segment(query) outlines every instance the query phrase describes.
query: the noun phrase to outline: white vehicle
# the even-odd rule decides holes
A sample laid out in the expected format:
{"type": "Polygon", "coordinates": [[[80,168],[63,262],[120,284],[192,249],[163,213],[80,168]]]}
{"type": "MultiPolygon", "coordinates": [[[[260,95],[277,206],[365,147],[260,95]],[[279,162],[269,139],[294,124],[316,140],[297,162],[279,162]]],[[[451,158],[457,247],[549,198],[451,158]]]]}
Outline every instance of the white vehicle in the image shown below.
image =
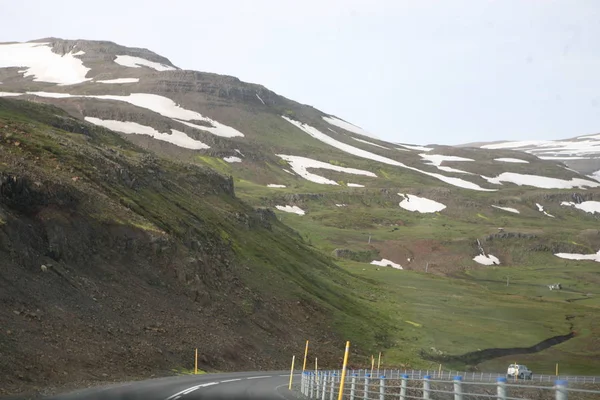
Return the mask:
{"type": "Polygon", "coordinates": [[[518,379],[532,379],[533,372],[526,367],[528,366],[516,364],[510,364],[507,371],[507,377],[511,378],[518,377],[518,379]]]}

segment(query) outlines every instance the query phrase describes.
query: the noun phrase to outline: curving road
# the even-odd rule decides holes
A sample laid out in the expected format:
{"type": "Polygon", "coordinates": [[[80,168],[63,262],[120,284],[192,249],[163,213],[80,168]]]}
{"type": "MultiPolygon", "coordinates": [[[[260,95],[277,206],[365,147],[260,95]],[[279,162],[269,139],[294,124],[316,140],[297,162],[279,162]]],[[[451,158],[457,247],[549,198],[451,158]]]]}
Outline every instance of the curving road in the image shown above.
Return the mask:
{"type": "MultiPolygon", "coordinates": [[[[182,400],[235,399],[296,400],[301,398],[297,393],[288,390],[289,372],[281,371],[263,372],[245,372],[221,374],[192,375],[155,379],[114,385],[82,390],[46,398],[48,400],[182,400]]],[[[294,374],[294,385],[299,384],[300,374],[294,374]]]]}

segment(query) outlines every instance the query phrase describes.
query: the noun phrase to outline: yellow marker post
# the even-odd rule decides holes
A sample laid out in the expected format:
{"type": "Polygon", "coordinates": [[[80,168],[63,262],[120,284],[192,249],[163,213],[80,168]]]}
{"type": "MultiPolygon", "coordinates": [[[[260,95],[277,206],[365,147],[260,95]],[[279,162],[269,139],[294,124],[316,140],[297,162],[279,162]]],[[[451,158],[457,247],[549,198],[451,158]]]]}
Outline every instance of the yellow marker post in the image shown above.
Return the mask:
{"type": "Polygon", "coordinates": [[[558,376],[559,374],[559,365],[560,364],[556,363],[556,374],[554,375],[558,376]]]}
{"type": "Polygon", "coordinates": [[[307,339],[306,344],[304,358],[303,367],[302,371],[304,374],[306,367],[307,358],[309,343],[309,342],[307,339]]]}
{"type": "Polygon", "coordinates": [[[438,377],[441,376],[442,368],[442,364],[439,365],[438,377]]]}
{"type": "Polygon", "coordinates": [[[198,350],[196,347],[195,352],[195,363],[194,374],[197,375],[198,365],[198,350]]]}
{"type": "Polygon", "coordinates": [[[381,359],[381,354],[383,353],[379,352],[377,368],[378,376],[380,375],[380,371],[381,359]]]}
{"type": "Polygon", "coordinates": [[[372,378],[374,366],[374,357],[372,354],[371,359],[371,371],[370,373],[372,378]]]}
{"type": "Polygon", "coordinates": [[[294,367],[295,359],[295,355],[293,355],[291,367],[290,374],[289,384],[288,389],[291,390],[293,378],[294,367]]]}
{"type": "Polygon", "coordinates": [[[343,392],[345,381],[346,372],[348,357],[349,355],[350,343],[348,340],[346,343],[344,358],[343,362],[342,375],[341,375],[339,391],[338,396],[338,400],[342,400],[343,398],[343,392]]]}

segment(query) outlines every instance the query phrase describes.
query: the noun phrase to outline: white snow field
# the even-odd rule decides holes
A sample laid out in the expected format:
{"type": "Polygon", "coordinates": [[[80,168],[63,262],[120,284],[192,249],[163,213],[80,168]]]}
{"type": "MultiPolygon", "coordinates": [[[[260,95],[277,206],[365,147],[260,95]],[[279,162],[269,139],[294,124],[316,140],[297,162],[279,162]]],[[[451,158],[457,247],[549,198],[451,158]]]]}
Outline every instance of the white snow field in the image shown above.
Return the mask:
{"type": "Polygon", "coordinates": [[[473,258],[473,260],[480,264],[489,266],[492,265],[499,265],[500,263],[499,259],[497,257],[490,254],[486,255],[484,254],[480,254],[473,258]]]}
{"type": "Polygon", "coordinates": [[[597,135],[588,135],[569,140],[547,141],[522,141],[491,144],[482,146],[482,148],[491,149],[514,149],[536,155],[540,158],[545,159],[561,159],[558,157],[564,157],[564,159],[577,159],[581,156],[596,154],[600,151],[600,141],[597,135]]]}
{"type": "Polygon", "coordinates": [[[139,57],[124,55],[117,55],[114,61],[118,64],[126,67],[137,68],[144,66],[154,69],[157,71],[163,71],[176,70],[176,68],[170,66],[155,62],[150,61],[139,57]]]}
{"type": "Polygon", "coordinates": [[[364,185],[360,184],[351,183],[347,183],[347,186],[350,187],[355,187],[360,188],[365,187],[364,185]]]}
{"type": "Polygon", "coordinates": [[[0,45],[0,68],[19,67],[27,68],[23,71],[24,77],[32,76],[34,81],[41,82],[55,83],[61,85],[71,85],[81,83],[92,79],[85,77],[90,70],[75,56],[83,53],[69,53],[62,56],[58,53],[54,53],[48,43],[29,43],[24,43],[4,44],[0,45]]]}
{"type": "Polygon", "coordinates": [[[473,175],[472,173],[458,169],[446,166],[440,165],[444,162],[462,162],[475,161],[472,159],[455,156],[437,155],[433,155],[422,153],[418,155],[426,162],[426,164],[435,166],[440,170],[448,172],[455,173],[468,174],[473,175]]]}
{"type": "Polygon", "coordinates": [[[294,173],[286,169],[283,169],[283,171],[289,174],[294,175],[294,173]]]}
{"type": "Polygon", "coordinates": [[[257,98],[260,100],[263,105],[266,105],[262,98],[260,97],[258,93],[255,93],[257,98]]]}
{"type": "Polygon", "coordinates": [[[538,209],[538,211],[543,213],[545,215],[552,218],[556,218],[554,216],[548,213],[544,210],[544,206],[538,203],[536,203],[536,205],[538,209]]]}
{"type": "Polygon", "coordinates": [[[107,84],[118,84],[133,83],[137,83],[139,82],[139,78],[116,78],[118,79],[104,80],[98,80],[94,82],[97,82],[107,84]]]}
{"type": "Polygon", "coordinates": [[[290,213],[294,213],[300,215],[305,215],[305,211],[300,208],[297,206],[289,206],[291,205],[281,206],[277,205],[276,208],[281,211],[290,213]]]}
{"type": "Polygon", "coordinates": [[[493,205],[492,206],[492,207],[498,209],[509,212],[517,214],[520,214],[519,210],[518,210],[514,208],[508,207],[504,207],[493,205]]]}
{"type": "Polygon", "coordinates": [[[351,168],[342,167],[304,157],[278,154],[278,156],[288,162],[292,170],[303,178],[313,182],[321,184],[338,185],[338,183],[334,181],[318,175],[310,173],[308,170],[309,168],[320,169],[324,169],[347,173],[372,177],[378,177],[373,172],[351,168]]]}
{"type": "Polygon", "coordinates": [[[41,97],[58,98],[92,98],[126,102],[135,106],[152,111],[181,123],[199,130],[207,131],[218,136],[229,138],[239,136],[243,137],[245,135],[233,128],[201,115],[200,113],[183,108],[170,99],[166,97],[158,95],[142,93],[134,93],[125,96],[115,95],[72,95],[65,93],[39,92],[22,93],[41,97]],[[184,121],[199,120],[209,122],[213,127],[205,127],[184,121]]]}
{"type": "Polygon", "coordinates": [[[426,147],[417,145],[399,144],[397,144],[403,147],[411,150],[422,151],[428,152],[433,150],[433,148],[426,147]]]}
{"type": "Polygon", "coordinates": [[[588,176],[591,178],[596,180],[600,182],[600,170],[595,172],[588,176]]]}
{"type": "Polygon", "coordinates": [[[173,129],[171,129],[172,134],[166,133],[162,133],[149,126],[142,125],[134,122],[127,122],[112,120],[104,120],[92,117],[85,117],[86,121],[96,125],[127,134],[136,134],[147,135],[159,140],[171,143],[180,147],[197,150],[210,148],[209,146],[197,140],[191,138],[184,133],[173,129]]]}
{"type": "Polygon", "coordinates": [[[345,207],[348,205],[344,204],[334,204],[338,207],[345,207]]]}
{"type": "Polygon", "coordinates": [[[493,184],[501,184],[504,182],[513,183],[520,186],[524,185],[547,189],[562,189],[583,188],[588,187],[592,188],[596,187],[600,187],[600,182],[591,181],[579,178],[573,178],[570,180],[533,175],[520,174],[509,172],[505,172],[494,178],[482,176],[484,179],[493,184]]]}
{"type": "Polygon", "coordinates": [[[558,253],[554,255],[556,256],[564,259],[575,260],[587,260],[591,261],[600,262],[600,251],[596,252],[598,253],[593,254],[589,254],[567,253],[558,253]]]}
{"type": "Polygon", "coordinates": [[[276,184],[268,184],[267,187],[272,188],[286,188],[286,185],[276,184]]]}
{"type": "Polygon", "coordinates": [[[352,139],[362,143],[368,144],[370,145],[384,149],[389,150],[389,148],[382,146],[378,144],[373,143],[365,140],[353,137],[352,138],[352,139]]]}
{"type": "Polygon", "coordinates": [[[526,147],[537,146],[544,144],[549,143],[548,141],[540,140],[532,140],[528,141],[520,141],[506,142],[484,145],[480,148],[489,149],[506,149],[526,147]]]}
{"type": "Polygon", "coordinates": [[[330,124],[343,129],[350,132],[358,134],[376,139],[380,139],[372,134],[359,127],[347,122],[332,116],[326,117],[324,115],[323,120],[330,124]]]}
{"type": "Polygon", "coordinates": [[[595,213],[599,213],[600,215],[600,202],[598,201],[585,201],[581,203],[578,204],[573,202],[567,202],[563,201],[562,203],[561,201],[561,206],[568,206],[573,207],[586,212],[594,214],[595,213]]]}
{"type": "Polygon", "coordinates": [[[399,204],[400,207],[406,210],[415,212],[424,213],[433,213],[441,211],[446,208],[446,205],[426,198],[415,196],[416,195],[398,193],[398,195],[404,198],[399,204]]]}
{"type": "Polygon", "coordinates": [[[374,260],[369,264],[385,267],[392,267],[392,268],[401,270],[404,268],[399,264],[395,263],[392,261],[385,259],[384,259],[377,261],[378,260],[374,260]]]}
{"type": "Polygon", "coordinates": [[[9,92],[0,92],[0,97],[11,97],[20,96],[24,94],[25,93],[9,92]]]}
{"type": "Polygon", "coordinates": [[[530,162],[525,160],[514,158],[496,158],[498,159],[494,159],[494,161],[504,162],[509,163],[528,163],[530,162]]]}
{"type": "Polygon", "coordinates": [[[476,184],[459,178],[449,177],[440,174],[423,171],[386,157],[381,156],[355,147],[339,141],[324,134],[312,126],[296,121],[284,116],[281,117],[314,138],[340,150],[353,155],[379,162],[412,170],[441,180],[451,185],[468,189],[483,191],[496,191],[496,189],[485,189],[476,184]]]}
{"type": "Polygon", "coordinates": [[[237,163],[242,162],[241,158],[234,156],[227,156],[229,157],[224,157],[223,160],[229,163],[237,163]]]}

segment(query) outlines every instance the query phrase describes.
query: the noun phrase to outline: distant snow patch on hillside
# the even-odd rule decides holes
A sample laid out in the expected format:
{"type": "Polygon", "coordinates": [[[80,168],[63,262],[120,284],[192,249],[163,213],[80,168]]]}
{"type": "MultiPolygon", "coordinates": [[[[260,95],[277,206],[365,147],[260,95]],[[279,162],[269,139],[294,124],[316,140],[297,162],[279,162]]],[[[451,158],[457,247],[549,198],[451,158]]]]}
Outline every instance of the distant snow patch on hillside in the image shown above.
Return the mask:
{"type": "Polygon", "coordinates": [[[256,93],[256,97],[260,100],[263,105],[266,105],[262,98],[260,97],[258,93],[256,93]]]}
{"type": "Polygon", "coordinates": [[[334,204],[338,207],[345,207],[348,205],[344,204],[334,204]]]}
{"type": "Polygon", "coordinates": [[[353,139],[360,142],[374,146],[384,149],[389,150],[389,148],[382,146],[378,144],[373,143],[365,140],[353,137],[351,138],[353,139]]]}
{"type": "Polygon", "coordinates": [[[544,206],[538,203],[536,203],[536,205],[538,209],[538,211],[542,212],[545,215],[552,218],[556,218],[554,216],[548,213],[544,210],[544,206]]]}
{"type": "Polygon", "coordinates": [[[137,83],[139,82],[139,78],[116,78],[118,79],[104,80],[98,80],[94,82],[97,82],[107,84],[118,84],[133,83],[137,83]]]}
{"type": "Polygon", "coordinates": [[[234,156],[227,156],[229,157],[224,157],[223,160],[229,163],[237,163],[242,162],[241,158],[234,156]]]}
{"type": "Polygon", "coordinates": [[[384,267],[393,267],[391,268],[402,270],[403,268],[401,265],[394,262],[390,260],[384,259],[378,261],[377,260],[373,260],[370,264],[384,267]]]}
{"type": "Polygon", "coordinates": [[[504,162],[509,163],[528,163],[530,162],[525,160],[514,158],[496,158],[498,159],[494,159],[494,161],[504,162]]]}
{"type": "Polygon", "coordinates": [[[450,167],[446,166],[437,166],[438,169],[446,172],[455,173],[459,173],[464,174],[473,175],[475,174],[466,171],[450,167]]]}
{"type": "Polygon", "coordinates": [[[11,97],[24,95],[24,93],[10,92],[0,92],[0,97],[11,97]]]}
{"type": "Polygon", "coordinates": [[[499,265],[500,263],[499,259],[495,256],[490,254],[480,254],[473,258],[473,260],[480,264],[489,266],[492,265],[499,265]]]}
{"type": "Polygon", "coordinates": [[[294,213],[300,215],[305,215],[305,211],[300,208],[297,206],[292,206],[288,205],[284,206],[277,205],[276,208],[281,211],[290,213],[294,213]]]}
{"type": "Polygon", "coordinates": [[[422,151],[428,152],[433,150],[433,148],[426,147],[422,146],[415,145],[399,144],[397,144],[403,147],[411,150],[422,151]]]}
{"type": "Polygon", "coordinates": [[[347,186],[350,187],[365,187],[364,185],[352,183],[347,183],[347,186]]]}
{"type": "Polygon", "coordinates": [[[600,170],[595,172],[588,176],[591,178],[596,180],[600,182],[600,170]]]}
{"type": "Polygon", "coordinates": [[[519,210],[515,209],[516,208],[504,207],[493,205],[492,205],[492,207],[498,209],[509,212],[517,214],[520,214],[519,210]]]}
{"type": "Polygon", "coordinates": [[[33,80],[37,82],[42,82],[55,83],[61,85],[73,85],[91,80],[91,78],[85,78],[90,69],[84,66],[82,60],[75,58],[75,54],[69,52],[63,56],[54,52],[48,43],[16,43],[0,45],[0,68],[21,67],[27,68],[19,72],[24,74],[24,77],[33,76],[33,80]]]}
{"type": "Polygon", "coordinates": [[[197,150],[210,148],[209,146],[197,140],[191,138],[184,133],[173,129],[171,129],[172,134],[162,133],[151,127],[132,122],[126,122],[114,120],[104,120],[92,117],[85,117],[86,121],[96,125],[127,134],[136,134],[147,135],[159,140],[171,143],[180,147],[197,150]]]}
{"type": "Polygon", "coordinates": [[[528,141],[519,141],[507,142],[492,144],[484,145],[480,148],[489,149],[506,149],[526,147],[533,146],[538,146],[544,144],[551,143],[550,141],[536,140],[532,140],[528,141]]]}
{"type": "Polygon", "coordinates": [[[354,133],[373,138],[378,139],[375,135],[371,134],[363,129],[359,127],[347,122],[332,116],[326,117],[324,115],[323,119],[330,124],[354,133]]]}
{"type": "Polygon", "coordinates": [[[234,151],[235,151],[243,157],[245,157],[243,153],[240,153],[242,152],[238,149],[234,149],[234,151]]]}
{"type": "Polygon", "coordinates": [[[424,213],[433,213],[441,211],[447,207],[443,204],[423,197],[414,196],[416,195],[398,193],[398,195],[404,198],[399,204],[400,207],[406,210],[415,212],[424,213]]]}
{"type": "Polygon", "coordinates": [[[600,202],[596,201],[585,201],[581,203],[578,204],[573,202],[567,202],[563,201],[562,203],[561,201],[561,206],[568,206],[573,207],[586,212],[594,214],[595,213],[600,213],[600,202]]]}
{"type": "Polygon", "coordinates": [[[295,174],[290,171],[286,169],[283,169],[283,171],[289,174],[293,175],[295,174]]]}
{"type": "Polygon", "coordinates": [[[292,170],[303,178],[313,182],[321,184],[338,185],[338,183],[321,176],[308,172],[308,169],[325,169],[340,172],[373,177],[377,177],[377,175],[369,171],[343,167],[319,161],[304,157],[278,154],[278,156],[288,162],[292,170]]]}
{"type": "Polygon", "coordinates": [[[547,156],[537,155],[537,157],[543,160],[583,160],[592,159],[592,157],[585,157],[575,156],[571,157],[567,156],[547,156]]]}
{"type": "Polygon", "coordinates": [[[447,172],[455,173],[468,174],[472,173],[465,171],[446,166],[441,166],[442,162],[462,162],[475,161],[472,159],[456,156],[452,156],[429,154],[422,153],[418,155],[425,160],[427,164],[435,166],[440,170],[447,172]]]}
{"type": "Polygon", "coordinates": [[[509,172],[505,172],[494,178],[481,176],[489,182],[495,184],[502,184],[501,182],[513,183],[520,186],[524,185],[547,189],[566,189],[590,187],[600,187],[600,183],[588,180],[577,178],[573,178],[570,180],[532,175],[528,175],[509,172]]]}
{"type": "Polygon", "coordinates": [[[286,185],[276,184],[268,184],[267,187],[272,188],[286,188],[286,185]]]}
{"type": "Polygon", "coordinates": [[[144,66],[154,69],[157,71],[163,71],[176,70],[176,68],[170,66],[155,62],[150,61],[139,57],[124,55],[117,55],[114,61],[118,64],[126,67],[137,68],[144,66]]]}
{"type": "Polygon", "coordinates": [[[596,252],[598,253],[593,254],[589,254],[567,253],[561,253],[553,254],[556,256],[560,258],[572,260],[587,260],[591,261],[600,262],[600,251],[596,252]]]}
{"type": "Polygon", "coordinates": [[[203,120],[208,122],[214,126],[209,127],[179,120],[176,120],[183,124],[196,129],[206,131],[211,133],[217,136],[230,138],[239,136],[243,137],[244,134],[231,127],[205,117],[203,120]]]}
{"type": "Polygon", "coordinates": [[[398,161],[369,152],[355,147],[339,141],[328,136],[311,126],[291,119],[282,115],[282,118],[294,125],[314,138],[320,141],[345,152],[356,156],[412,170],[438,179],[451,185],[463,188],[482,191],[495,191],[495,189],[485,189],[476,184],[459,178],[449,177],[439,174],[423,171],[413,167],[408,166],[398,161]]]}

